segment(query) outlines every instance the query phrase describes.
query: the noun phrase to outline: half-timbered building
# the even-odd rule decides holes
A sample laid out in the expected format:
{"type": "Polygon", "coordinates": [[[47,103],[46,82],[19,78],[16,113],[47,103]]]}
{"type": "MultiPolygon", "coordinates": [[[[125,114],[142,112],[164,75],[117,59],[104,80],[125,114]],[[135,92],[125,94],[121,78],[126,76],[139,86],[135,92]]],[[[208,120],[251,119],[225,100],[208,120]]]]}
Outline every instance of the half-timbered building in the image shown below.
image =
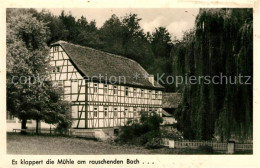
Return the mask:
{"type": "Polygon", "coordinates": [[[51,68],[51,78],[59,87],[63,87],[64,90],[63,99],[71,102],[71,114],[73,121],[72,128],[107,128],[123,126],[130,119],[138,119],[141,111],[151,112],[154,111],[161,115],[162,115],[162,92],[164,88],[154,80],[154,77],[146,72],[139,63],[127,58],[87,47],[77,45],[62,41],[57,42],[52,44],[50,50],[51,68]]]}

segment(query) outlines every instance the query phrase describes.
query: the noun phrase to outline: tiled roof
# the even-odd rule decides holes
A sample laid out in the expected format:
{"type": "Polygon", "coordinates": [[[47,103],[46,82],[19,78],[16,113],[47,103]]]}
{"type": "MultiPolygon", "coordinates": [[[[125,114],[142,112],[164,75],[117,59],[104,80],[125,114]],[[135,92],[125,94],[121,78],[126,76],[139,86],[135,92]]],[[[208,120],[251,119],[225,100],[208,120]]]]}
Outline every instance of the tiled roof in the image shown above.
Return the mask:
{"type": "Polygon", "coordinates": [[[81,74],[90,78],[94,78],[100,75],[107,77],[108,78],[103,80],[108,82],[107,79],[117,79],[117,82],[120,76],[124,76],[126,80],[123,84],[121,79],[121,84],[126,85],[157,89],[163,89],[165,88],[155,81],[153,85],[148,79],[143,76],[148,73],[142,67],[140,64],[135,61],[125,57],[108,53],[106,52],[83,46],[77,45],[63,41],[58,41],[51,46],[60,45],[68,55],[74,64],[81,74]],[[139,74],[140,78],[137,79],[133,77],[135,74],[139,74]]]}

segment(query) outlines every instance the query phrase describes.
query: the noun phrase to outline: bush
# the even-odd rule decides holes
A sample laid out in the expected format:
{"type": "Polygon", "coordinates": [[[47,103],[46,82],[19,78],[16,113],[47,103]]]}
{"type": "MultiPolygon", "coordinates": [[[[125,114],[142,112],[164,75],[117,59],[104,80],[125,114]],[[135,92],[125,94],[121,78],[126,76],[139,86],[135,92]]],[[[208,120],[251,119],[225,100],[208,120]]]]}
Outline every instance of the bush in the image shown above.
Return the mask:
{"type": "Polygon", "coordinates": [[[162,132],[162,137],[165,138],[171,139],[176,141],[180,141],[183,140],[183,134],[176,129],[168,130],[170,129],[163,129],[162,132]]]}
{"type": "Polygon", "coordinates": [[[56,128],[55,131],[56,133],[61,134],[68,134],[69,128],[70,128],[70,124],[69,123],[61,122],[63,123],[58,123],[56,128]]]}
{"type": "Polygon", "coordinates": [[[161,143],[159,142],[161,142],[161,138],[154,138],[150,140],[145,144],[145,146],[146,148],[151,149],[160,148],[161,147],[161,143]]]}
{"type": "Polygon", "coordinates": [[[126,125],[127,126],[122,127],[121,131],[118,138],[118,142],[139,145],[143,145],[147,147],[148,148],[154,148],[158,147],[160,143],[161,135],[160,125],[163,121],[161,117],[156,113],[154,112],[150,113],[142,111],[141,113],[140,122],[136,120],[129,120],[126,125]]]}

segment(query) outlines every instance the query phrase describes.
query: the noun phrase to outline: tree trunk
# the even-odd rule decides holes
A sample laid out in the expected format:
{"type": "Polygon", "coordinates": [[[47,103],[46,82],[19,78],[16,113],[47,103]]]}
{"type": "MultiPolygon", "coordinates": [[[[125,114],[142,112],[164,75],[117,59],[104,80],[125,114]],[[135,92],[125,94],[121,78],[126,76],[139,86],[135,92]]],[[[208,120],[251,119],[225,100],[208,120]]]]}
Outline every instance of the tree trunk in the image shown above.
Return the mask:
{"type": "Polygon", "coordinates": [[[36,123],[36,134],[40,133],[39,132],[38,129],[39,131],[39,120],[37,118],[36,123]]]}
{"type": "Polygon", "coordinates": [[[22,119],[21,126],[21,134],[26,134],[26,130],[25,132],[26,127],[27,119],[22,119]]]}

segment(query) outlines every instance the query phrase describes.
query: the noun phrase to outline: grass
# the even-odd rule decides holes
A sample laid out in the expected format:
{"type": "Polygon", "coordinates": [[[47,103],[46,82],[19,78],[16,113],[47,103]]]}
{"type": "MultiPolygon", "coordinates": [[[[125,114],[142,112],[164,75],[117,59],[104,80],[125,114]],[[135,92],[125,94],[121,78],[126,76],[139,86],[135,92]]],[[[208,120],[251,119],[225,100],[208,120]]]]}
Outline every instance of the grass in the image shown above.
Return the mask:
{"type": "MultiPolygon", "coordinates": [[[[88,140],[80,138],[62,136],[40,135],[22,135],[18,133],[7,133],[7,154],[23,154],[27,155],[31,154],[38,155],[89,155],[94,154],[98,155],[111,154],[203,154],[203,152],[198,150],[190,149],[170,149],[166,147],[161,148],[157,149],[145,149],[144,147],[140,147],[131,145],[126,145],[112,144],[108,142],[104,142],[88,139],[88,140]]],[[[221,154],[219,153],[213,153],[216,154],[221,154]]]]}
{"type": "Polygon", "coordinates": [[[145,149],[141,147],[132,146],[130,147],[126,145],[114,145],[107,142],[103,142],[94,140],[88,140],[80,138],[67,137],[61,136],[34,135],[20,135],[19,133],[15,134],[13,133],[11,134],[7,134],[7,154],[25,154],[48,155],[69,155],[102,154],[148,154],[156,152],[156,151],[145,149]]]}

